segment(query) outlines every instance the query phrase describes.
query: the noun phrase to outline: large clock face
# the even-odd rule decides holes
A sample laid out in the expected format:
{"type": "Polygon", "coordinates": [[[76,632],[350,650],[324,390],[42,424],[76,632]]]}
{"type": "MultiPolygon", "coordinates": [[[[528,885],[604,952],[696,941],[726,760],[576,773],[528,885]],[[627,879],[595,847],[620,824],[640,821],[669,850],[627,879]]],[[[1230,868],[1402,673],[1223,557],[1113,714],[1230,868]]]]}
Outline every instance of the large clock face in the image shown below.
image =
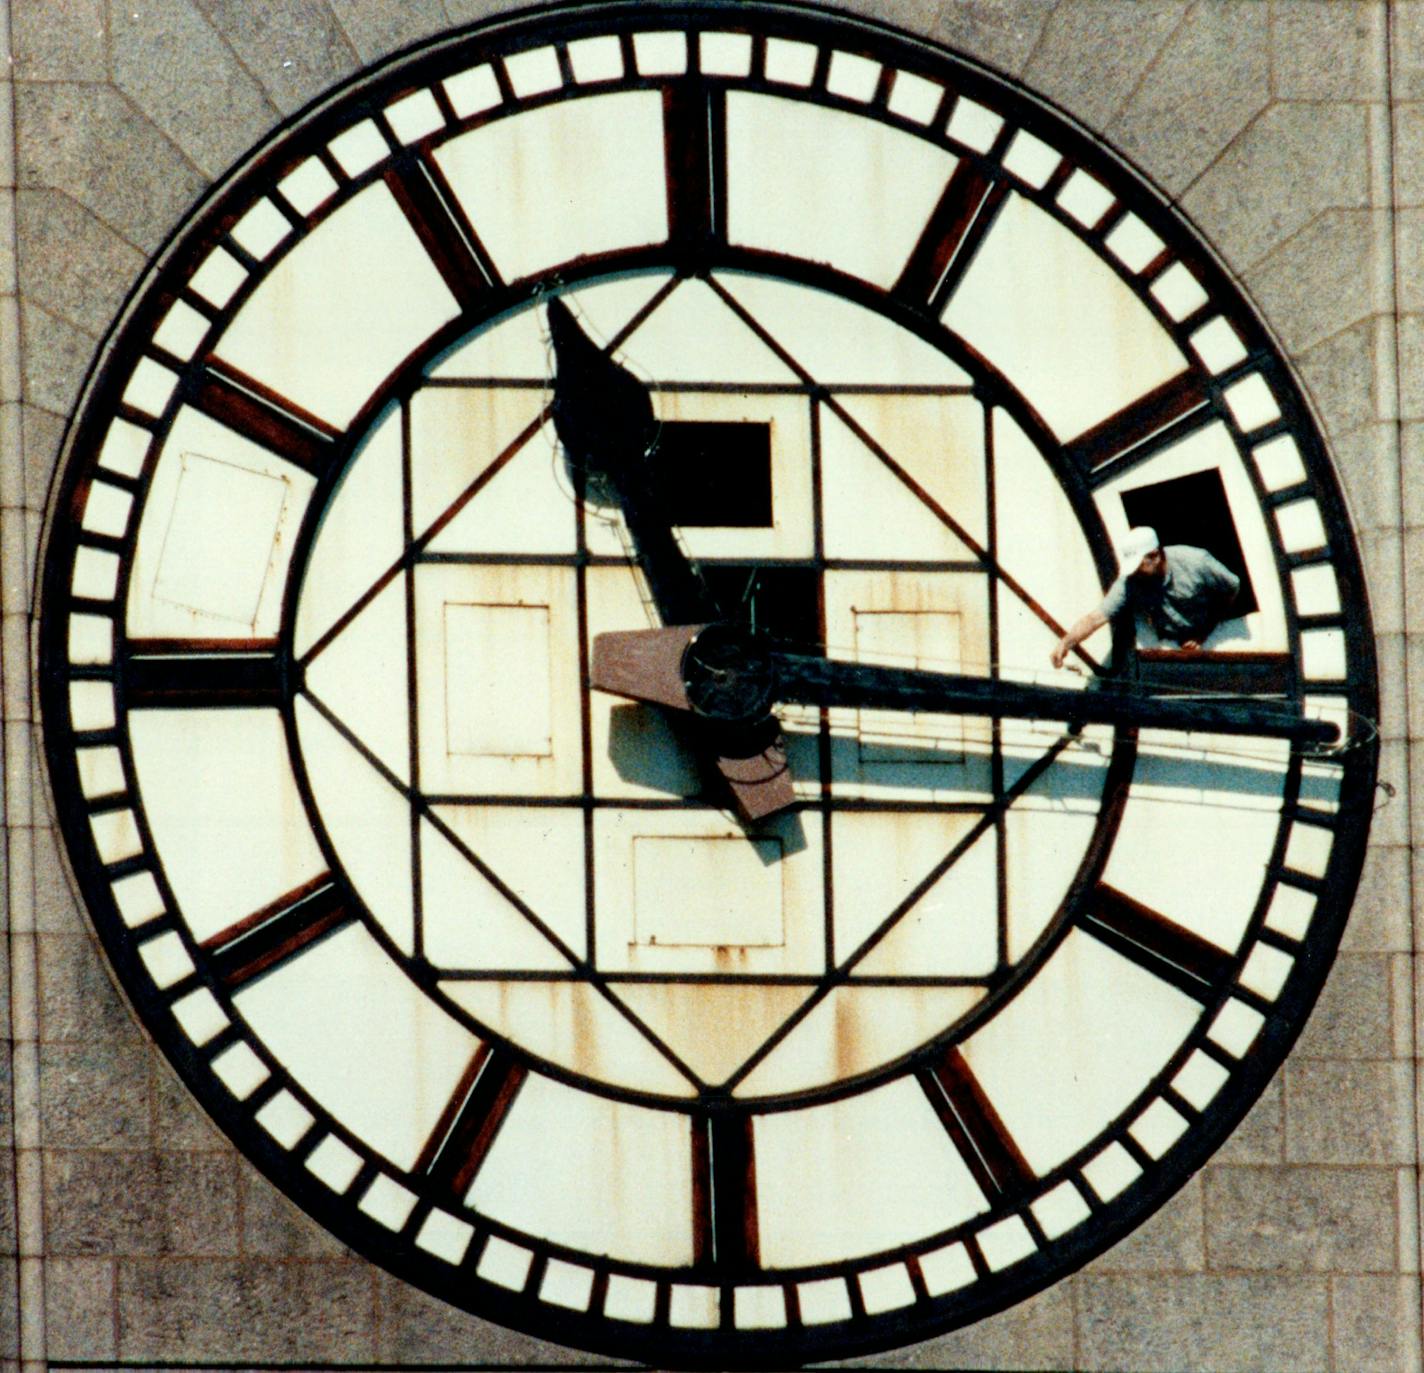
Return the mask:
{"type": "Polygon", "coordinates": [[[220,1124],[275,1181],[346,1242],[425,1288],[492,1319],[593,1348],[673,1363],[791,1362],[902,1343],[995,1311],[1067,1273],[1140,1222],[1220,1144],[1281,1061],[1324,978],[1359,874],[1374,772],[1375,679],[1366,595],[1338,488],[1300,392],[1265,330],[1192,230],[1121,161],[1019,89],[887,30],[787,6],[606,5],[558,10],[442,40],[334,94],[236,169],[160,256],[111,337],[73,425],[46,546],[42,634],[45,741],[60,822],[95,928],[149,1030],[220,1124]],[[715,618],[811,659],[973,676],[998,700],[1027,685],[1185,704],[1142,725],[868,707],[842,698],[776,709],[789,788],[773,814],[747,819],[692,713],[598,689],[599,645],[668,620],[626,494],[575,461],[556,424],[556,310],[652,404],[650,484],[715,618]],[[1051,649],[1117,572],[1113,546],[1137,524],[1212,550],[1243,579],[1236,611],[1193,657],[1127,632],[1051,670],[1051,649]],[[1306,747],[1272,729],[1226,736],[1190,712],[1247,695],[1342,727],[1338,746],[1306,747]]]}

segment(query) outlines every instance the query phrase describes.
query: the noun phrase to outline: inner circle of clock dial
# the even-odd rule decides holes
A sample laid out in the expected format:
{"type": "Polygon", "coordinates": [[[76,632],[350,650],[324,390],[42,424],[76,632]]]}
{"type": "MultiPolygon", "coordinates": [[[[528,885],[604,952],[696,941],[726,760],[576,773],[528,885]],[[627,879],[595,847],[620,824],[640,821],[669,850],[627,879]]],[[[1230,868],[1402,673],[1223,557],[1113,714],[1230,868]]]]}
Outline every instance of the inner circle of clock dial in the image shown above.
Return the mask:
{"type": "MultiPolygon", "coordinates": [[[[374,423],[323,517],[297,603],[294,651],[304,671],[296,724],[311,795],[336,853],[387,942],[479,1025],[539,1058],[615,1087],[680,1098],[711,1086],[747,1099],[823,1088],[882,1068],[951,1028],[1014,972],[1058,913],[1098,826],[1112,731],[969,717],[798,707],[780,711],[798,806],[759,823],[740,823],[701,773],[694,741],[665,709],[586,690],[580,679],[597,634],[658,624],[615,506],[579,508],[549,414],[551,358],[543,309],[535,304],[454,347],[374,423]]],[[[1088,600],[1098,584],[1088,542],[1048,464],[1007,412],[977,399],[970,374],[917,338],[850,302],[790,283],[738,274],[679,282],[658,273],[589,286],[566,296],[589,330],[647,378],[660,428],[656,455],[679,531],[728,617],[805,649],[870,662],[1035,679],[1056,637],[1040,601],[1088,600]],[[1055,550],[1052,583],[1039,572],[1046,543],[1055,550]]]]}
{"type": "Polygon", "coordinates": [[[147,1025],[225,1130],[342,1239],[480,1314],[664,1366],[675,1356],[748,1365],[840,1355],[976,1318],[1085,1261],[1181,1183],[1248,1108],[1318,990],[1353,891],[1367,830],[1377,703],[1367,600],[1343,504],[1304,400],[1266,332],[1188,228],[1110,152],[987,73],[864,24],[751,4],[576,7],[437,42],[299,117],[198,212],[136,295],[73,426],[49,541],[41,635],[45,743],[67,846],[98,931],[147,1025]],[[1048,667],[1062,629],[1100,599],[1130,525],[1209,546],[1243,577],[1241,610],[1188,659],[1146,638],[1116,663],[1147,691],[1266,699],[1348,725],[1350,748],[1312,755],[1281,738],[778,704],[794,801],[761,821],[739,819],[686,713],[591,687],[599,642],[662,622],[636,561],[616,479],[584,488],[554,433],[553,302],[652,398],[663,505],[731,633],[705,641],[704,703],[739,729],[767,688],[745,643],[1014,684],[1099,691],[1106,633],[1066,671],[1048,667]]]}

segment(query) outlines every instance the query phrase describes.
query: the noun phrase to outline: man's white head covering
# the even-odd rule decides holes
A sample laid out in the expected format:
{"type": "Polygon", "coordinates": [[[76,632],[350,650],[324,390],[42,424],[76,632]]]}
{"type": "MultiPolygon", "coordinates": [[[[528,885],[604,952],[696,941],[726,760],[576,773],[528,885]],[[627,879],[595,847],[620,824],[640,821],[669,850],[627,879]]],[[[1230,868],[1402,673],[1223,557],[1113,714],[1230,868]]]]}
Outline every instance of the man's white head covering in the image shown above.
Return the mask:
{"type": "Polygon", "coordinates": [[[1136,572],[1143,558],[1161,546],[1155,529],[1145,526],[1137,526],[1130,529],[1119,546],[1120,570],[1123,574],[1130,575],[1136,572]]]}

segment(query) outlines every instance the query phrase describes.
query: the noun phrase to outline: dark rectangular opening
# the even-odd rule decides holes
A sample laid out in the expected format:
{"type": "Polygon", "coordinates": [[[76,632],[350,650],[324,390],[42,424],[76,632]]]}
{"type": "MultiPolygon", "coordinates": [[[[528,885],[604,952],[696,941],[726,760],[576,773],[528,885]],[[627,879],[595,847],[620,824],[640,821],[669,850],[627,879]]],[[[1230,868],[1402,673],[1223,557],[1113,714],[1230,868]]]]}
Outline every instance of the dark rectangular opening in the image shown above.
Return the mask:
{"type": "Polygon", "coordinates": [[[1232,617],[1242,616],[1258,608],[1219,470],[1211,469],[1122,492],[1123,507],[1130,526],[1145,525],[1155,529],[1162,545],[1180,544],[1191,545],[1207,550],[1242,580],[1232,617]]]}
{"type": "Polygon", "coordinates": [[[664,421],[661,427],[655,457],[662,497],[672,523],[678,526],[765,527],[772,526],[771,423],[704,421],[664,421]]]}
{"type": "Polygon", "coordinates": [[[787,567],[754,567],[703,563],[700,569],[725,618],[794,644],[812,646],[819,642],[819,573],[813,568],[787,567]]]}

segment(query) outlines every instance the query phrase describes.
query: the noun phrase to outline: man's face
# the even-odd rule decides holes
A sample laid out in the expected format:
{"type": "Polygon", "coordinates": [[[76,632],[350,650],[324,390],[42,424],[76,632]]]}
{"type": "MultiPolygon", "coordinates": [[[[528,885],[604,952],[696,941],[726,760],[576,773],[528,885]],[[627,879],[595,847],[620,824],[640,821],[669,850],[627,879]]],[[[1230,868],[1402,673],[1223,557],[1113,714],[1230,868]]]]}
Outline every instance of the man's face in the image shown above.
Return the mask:
{"type": "Polygon", "coordinates": [[[1163,549],[1159,548],[1153,550],[1144,556],[1137,569],[1135,575],[1151,579],[1160,579],[1165,575],[1167,563],[1163,549]]]}

